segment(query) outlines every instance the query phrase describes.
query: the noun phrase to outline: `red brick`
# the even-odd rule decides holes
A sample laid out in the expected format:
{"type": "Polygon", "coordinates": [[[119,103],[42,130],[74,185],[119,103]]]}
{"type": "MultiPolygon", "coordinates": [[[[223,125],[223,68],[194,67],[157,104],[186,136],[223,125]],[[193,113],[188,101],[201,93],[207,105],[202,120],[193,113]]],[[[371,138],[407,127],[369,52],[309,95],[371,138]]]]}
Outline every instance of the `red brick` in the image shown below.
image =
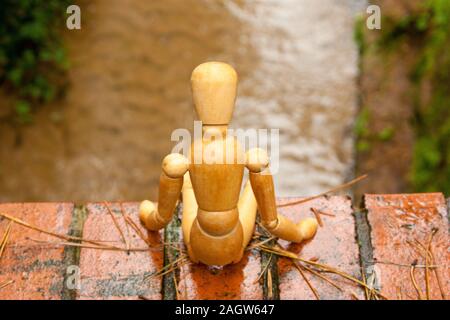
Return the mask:
{"type": "Polygon", "coordinates": [[[247,252],[239,263],[218,268],[214,268],[208,267],[202,264],[196,264],[190,263],[183,266],[180,271],[179,290],[179,298],[188,300],[229,299],[239,299],[248,300],[263,299],[262,285],[257,280],[258,276],[261,271],[260,256],[258,252],[247,252]]]}
{"type": "MultiPolygon", "coordinates": [[[[183,265],[180,269],[180,275],[178,287],[179,295],[179,299],[192,300],[235,299],[252,300],[263,299],[263,293],[262,284],[257,281],[259,273],[261,272],[261,264],[260,253],[255,250],[245,252],[243,259],[238,263],[220,267],[209,267],[203,264],[195,264],[191,262],[183,265]]],[[[180,228],[180,241],[183,241],[182,233],[180,228]]]]}
{"type": "MultiPolygon", "coordinates": [[[[147,232],[145,228],[140,224],[138,216],[138,203],[123,203],[123,209],[133,220],[140,229],[148,238],[155,247],[151,250],[142,252],[129,252],[101,250],[81,248],[80,261],[81,289],[78,294],[78,299],[136,299],[141,295],[151,299],[161,299],[161,277],[145,278],[145,277],[161,269],[163,265],[162,232],[156,233],[147,232]]],[[[83,227],[83,238],[87,239],[108,241],[107,244],[124,247],[121,237],[105,205],[98,203],[87,204],[88,216],[83,227]]],[[[129,227],[129,237],[127,233],[127,226],[121,215],[119,203],[112,203],[108,205],[113,212],[120,227],[133,248],[143,248],[147,247],[146,243],[139,237],[133,229],[129,227]]]]}
{"type": "MultiPolygon", "coordinates": [[[[0,261],[0,284],[14,279],[14,283],[0,290],[0,299],[61,299],[66,268],[64,264],[64,247],[39,243],[26,238],[47,241],[58,241],[58,239],[15,224],[12,227],[7,247],[0,261]]],[[[0,204],[0,212],[13,216],[43,229],[62,234],[68,234],[74,205],[70,203],[20,203],[12,204],[0,204]]],[[[0,221],[0,237],[2,237],[10,220],[4,219],[0,221]]]]}
{"type": "MultiPolygon", "coordinates": [[[[432,247],[436,260],[436,264],[441,266],[437,269],[445,293],[449,299],[450,285],[450,270],[448,266],[450,259],[447,211],[444,196],[440,193],[428,194],[378,195],[365,195],[365,206],[368,211],[368,218],[371,228],[371,237],[374,259],[379,262],[375,264],[375,271],[382,293],[392,300],[400,297],[400,291],[402,299],[417,299],[418,297],[411,280],[409,267],[403,267],[386,263],[392,263],[410,265],[417,260],[419,264],[424,264],[424,260],[420,253],[407,242],[412,242],[416,239],[425,244],[433,228],[439,229],[433,239],[432,247]]],[[[434,273],[430,272],[431,299],[440,299],[441,295],[434,273]]],[[[425,297],[424,269],[417,269],[416,276],[419,285],[425,297]]]]}
{"type": "MultiPolygon", "coordinates": [[[[295,253],[304,259],[319,258],[318,262],[331,266],[349,274],[356,278],[361,279],[358,248],[355,238],[355,222],[352,214],[351,199],[341,196],[323,197],[297,205],[279,208],[279,212],[297,222],[302,218],[314,216],[309,208],[315,208],[324,212],[334,214],[336,217],[321,215],[324,227],[319,227],[316,236],[311,240],[302,244],[295,244],[284,241],[278,241],[285,249],[295,253]]],[[[288,259],[280,258],[278,262],[280,285],[280,299],[315,299],[315,297],[298,271],[288,259]]],[[[364,298],[363,291],[355,284],[336,275],[325,274],[332,280],[344,289],[342,292],[316,276],[305,271],[306,276],[317,290],[320,299],[351,299],[351,292],[355,293],[360,299],[364,298]]],[[[279,199],[279,204],[300,200],[301,198],[279,199]]]]}

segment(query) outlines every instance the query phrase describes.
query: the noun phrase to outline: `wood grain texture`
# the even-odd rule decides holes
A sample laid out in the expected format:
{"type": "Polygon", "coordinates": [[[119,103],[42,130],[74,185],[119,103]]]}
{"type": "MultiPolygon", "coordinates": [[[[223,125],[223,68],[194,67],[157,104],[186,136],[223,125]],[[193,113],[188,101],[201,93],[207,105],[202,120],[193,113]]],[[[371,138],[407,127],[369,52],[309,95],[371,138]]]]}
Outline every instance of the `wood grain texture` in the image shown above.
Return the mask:
{"type": "Polygon", "coordinates": [[[220,125],[229,123],[233,113],[236,96],[238,79],[236,71],[230,65],[219,62],[207,62],[196,67],[193,72],[191,78],[192,93],[196,111],[199,117],[205,125],[220,125]]]}

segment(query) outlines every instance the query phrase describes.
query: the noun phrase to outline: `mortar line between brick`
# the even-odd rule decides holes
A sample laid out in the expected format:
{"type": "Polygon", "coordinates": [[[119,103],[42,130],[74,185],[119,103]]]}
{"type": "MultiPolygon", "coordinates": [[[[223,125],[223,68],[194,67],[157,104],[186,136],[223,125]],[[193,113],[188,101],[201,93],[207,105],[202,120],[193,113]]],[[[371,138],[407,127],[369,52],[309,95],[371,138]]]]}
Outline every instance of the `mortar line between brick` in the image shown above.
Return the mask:
{"type": "MultiPolygon", "coordinates": [[[[164,243],[178,243],[180,240],[180,225],[181,225],[179,216],[182,211],[182,206],[180,202],[176,207],[172,221],[168,224],[164,230],[164,243]]],[[[165,274],[162,278],[162,294],[163,300],[177,300],[177,295],[175,283],[179,283],[180,277],[178,268],[172,272],[165,274]]],[[[164,267],[170,263],[178,258],[178,251],[171,246],[164,245],[164,258],[163,263],[164,267]]]]}
{"type": "Polygon", "coordinates": [[[361,272],[363,272],[366,280],[371,279],[376,275],[373,268],[374,267],[373,260],[373,246],[371,240],[371,227],[368,218],[368,211],[365,205],[365,196],[363,196],[361,202],[363,209],[359,210],[355,210],[352,203],[353,214],[355,219],[356,239],[358,244],[361,272]]]}
{"type": "MultiPolygon", "coordinates": [[[[272,255],[272,259],[270,253],[260,250],[261,268],[260,272],[264,272],[263,277],[263,300],[280,300],[279,282],[278,263],[278,258],[276,255],[272,255]],[[268,262],[271,261],[267,270],[270,270],[272,279],[272,285],[270,289],[268,278],[268,272],[264,270],[268,262]],[[270,291],[272,292],[272,296],[270,298],[270,291]]],[[[267,244],[271,246],[276,244],[276,240],[272,240],[267,244]]],[[[258,231],[262,234],[265,232],[258,226],[258,231]]],[[[258,215],[258,221],[259,219],[259,213],[258,215]]]]}
{"type": "MultiPolygon", "coordinates": [[[[80,258],[81,248],[77,247],[65,246],[64,251],[63,265],[64,267],[64,273],[61,296],[62,300],[76,300],[77,294],[77,289],[69,289],[67,286],[68,281],[70,276],[74,276],[74,273],[68,274],[68,266],[77,266],[79,269],[80,262],[80,258]]],[[[82,237],[83,233],[83,229],[84,223],[87,217],[87,207],[84,205],[79,205],[75,204],[72,213],[71,225],[70,223],[68,235],[78,237],[82,237]]],[[[80,243],[80,241],[76,241],[76,242],[80,243]]]]}

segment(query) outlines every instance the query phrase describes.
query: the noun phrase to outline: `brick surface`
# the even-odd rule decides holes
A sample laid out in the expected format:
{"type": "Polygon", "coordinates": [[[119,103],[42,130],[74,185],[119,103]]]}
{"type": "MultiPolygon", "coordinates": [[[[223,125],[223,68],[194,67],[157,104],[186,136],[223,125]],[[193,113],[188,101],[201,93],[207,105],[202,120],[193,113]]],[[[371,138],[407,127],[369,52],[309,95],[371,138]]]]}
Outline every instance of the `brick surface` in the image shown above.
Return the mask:
{"type": "MultiPolygon", "coordinates": [[[[411,282],[409,266],[415,262],[423,266],[424,260],[417,247],[410,244],[416,239],[423,243],[427,242],[431,230],[438,229],[433,239],[432,247],[442,288],[448,300],[450,289],[450,268],[448,209],[443,194],[430,194],[398,195],[366,195],[365,200],[371,240],[376,278],[375,285],[388,298],[418,299],[418,295],[411,282]]],[[[151,299],[162,299],[162,278],[145,278],[163,267],[163,232],[149,233],[139,224],[137,203],[123,203],[123,208],[152,244],[152,250],[132,252],[69,248],[80,253],[81,288],[75,296],[79,299],[136,299],[141,295],[151,299]]],[[[60,242],[55,238],[14,224],[8,245],[0,262],[0,285],[12,279],[14,283],[0,290],[0,299],[60,299],[64,297],[64,277],[68,262],[68,248],[43,241],[60,242]]],[[[321,198],[298,205],[280,208],[280,212],[295,221],[312,216],[311,207],[336,216],[320,215],[323,223],[314,239],[301,245],[278,241],[282,247],[306,259],[319,258],[318,262],[335,267],[357,278],[361,278],[357,244],[355,240],[355,223],[352,215],[351,200],[345,197],[336,196],[321,198]]],[[[179,299],[263,299],[262,283],[256,281],[261,271],[261,259],[258,250],[247,252],[241,263],[217,269],[189,263],[182,266],[178,280],[179,299]]],[[[0,212],[14,216],[43,229],[62,234],[68,234],[73,220],[74,205],[69,203],[0,204],[0,212]]],[[[85,239],[103,241],[107,244],[123,247],[122,240],[105,205],[100,203],[87,204],[88,215],[84,224],[83,235],[85,239]]],[[[277,263],[279,271],[279,286],[281,299],[316,299],[299,273],[287,259],[280,258],[277,263]]],[[[321,299],[351,299],[352,292],[363,299],[363,291],[352,283],[332,274],[325,274],[343,288],[341,292],[316,276],[306,272],[308,278],[317,290],[321,299]]],[[[145,248],[147,244],[123,220],[119,203],[111,203],[110,207],[132,248],[145,248]]],[[[442,299],[434,271],[430,271],[431,299],[442,299]]],[[[424,268],[416,269],[416,276],[422,295],[425,296],[424,268]]],[[[5,231],[9,221],[0,217],[0,239],[5,231]]],[[[299,200],[291,198],[278,200],[279,204],[299,200]]]]}
{"type": "MultiPolygon", "coordinates": [[[[13,280],[12,284],[0,290],[0,299],[61,299],[66,268],[64,264],[64,247],[51,244],[44,244],[29,239],[44,241],[59,241],[55,238],[15,224],[12,227],[7,247],[0,261],[0,284],[13,280]]],[[[67,203],[20,203],[16,204],[0,204],[0,212],[13,216],[43,229],[62,234],[68,234],[73,212],[73,204],[67,203]]],[[[10,220],[0,218],[0,238],[2,237],[10,220]]]]}
{"type": "MultiPolygon", "coordinates": [[[[358,248],[355,238],[355,222],[352,214],[351,199],[342,196],[324,197],[293,206],[279,208],[279,212],[297,222],[302,218],[314,216],[309,208],[315,208],[326,213],[334,214],[335,216],[320,215],[324,226],[318,228],[316,236],[311,240],[302,244],[295,244],[284,241],[279,241],[283,248],[297,254],[301,257],[307,259],[318,258],[318,262],[334,267],[356,278],[361,279],[358,248]]],[[[299,272],[288,259],[279,258],[278,262],[281,299],[316,299],[299,272]]],[[[321,299],[352,299],[351,292],[361,299],[365,298],[363,292],[358,286],[339,276],[331,274],[325,274],[343,289],[342,292],[316,276],[305,271],[306,276],[317,291],[321,299]]],[[[278,204],[302,199],[289,198],[291,199],[279,199],[278,204]]]]}
{"type": "MultiPolygon", "coordinates": [[[[159,270],[163,267],[162,232],[148,232],[141,226],[138,216],[138,203],[123,203],[123,211],[132,218],[135,223],[148,238],[152,245],[152,250],[140,252],[132,252],[101,250],[81,248],[80,259],[81,289],[78,294],[78,299],[136,299],[141,295],[149,299],[161,299],[161,277],[146,277],[159,270]]],[[[83,228],[83,238],[87,239],[107,241],[108,244],[125,248],[121,237],[105,205],[100,203],[92,203],[87,205],[88,215],[83,228]]],[[[130,247],[137,248],[143,248],[147,247],[146,243],[140,238],[132,228],[128,228],[120,212],[121,208],[120,203],[111,203],[109,206],[125,236],[129,239],[130,247]]]]}
{"type": "Polygon", "coordinates": [[[202,264],[188,264],[181,268],[180,272],[179,289],[179,298],[192,300],[211,299],[238,299],[251,300],[263,298],[263,292],[261,284],[257,280],[258,276],[261,271],[260,256],[259,252],[247,252],[239,263],[218,268],[209,267],[202,264]]]}
{"type": "MultiPolygon", "coordinates": [[[[412,244],[416,239],[424,244],[428,243],[429,236],[433,228],[439,229],[432,240],[432,250],[439,268],[437,269],[443,290],[449,299],[450,287],[450,270],[448,264],[450,259],[447,211],[444,196],[438,192],[434,194],[384,195],[365,195],[365,206],[368,211],[368,218],[371,228],[371,238],[375,262],[375,270],[377,281],[382,293],[391,299],[417,299],[418,295],[413,285],[410,275],[410,267],[400,265],[412,265],[416,260],[418,264],[425,264],[421,252],[412,244]]],[[[430,298],[435,299],[442,299],[435,274],[430,271],[430,298]]],[[[425,296],[425,269],[416,269],[417,282],[423,296],[425,296]]]]}
{"type": "MultiPolygon", "coordinates": [[[[236,299],[252,300],[263,299],[263,288],[261,283],[257,280],[261,270],[261,260],[260,253],[255,250],[245,252],[243,259],[238,263],[220,267],[209,267],[203,264],[186,263],[180,269],[179,282],[178,287],[179,299],[189,300],[236,299]]],[[[182,233],[180,229],[180,239],[183,241],[182,233]]]]}

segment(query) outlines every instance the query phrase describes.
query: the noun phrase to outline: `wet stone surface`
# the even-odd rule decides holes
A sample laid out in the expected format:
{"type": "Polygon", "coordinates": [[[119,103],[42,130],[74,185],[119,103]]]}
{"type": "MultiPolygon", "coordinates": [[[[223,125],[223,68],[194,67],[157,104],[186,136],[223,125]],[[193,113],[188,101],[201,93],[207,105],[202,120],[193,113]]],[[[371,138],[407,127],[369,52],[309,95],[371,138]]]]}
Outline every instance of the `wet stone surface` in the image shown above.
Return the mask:
{"type": "MultiPolygon", "coordinates": [[[[319,198],[308,202],[288,207],[280,208],[279,212],[297,223],[301,218],[314,217],[310,209],[314,208],[335,216],[320,215],[323,227],[319,226],[316,236],[311,240],[302,244],[295,244],[284,241],[279,241],[283,248],[297,254],[304,259],[313,260],[318,259],[317,262],[325,264],[342,271],[356,278],[361,279],[358,250],[355,232],[355,221],[352,215],[351,199],[343,196],[332,196],[319,198]]],[[[299,272],[293,265],[290,259],[279,258],[278,264],[280,283],[280,299],[316,299],[314,295],[299,272]]],[[[318,277],[308,272],[303,272],[317,291],[320,299],[352,299],[352,292],[360,299],[364,298],[362,290],[351,282],[333,274],[323,274],[342,288],[342,292],[318,277]]],[[[278,205],[302,199],[302,198],[286,198],[278,201],[278,205]]]]}
{"type": "MultiPolygon", "coordinates": [[[[13,223],[8,244],[0,261],[0,285],[12,280],[13,282],[0,290],[0,299],[138,299],[140,295],[150,299],[176,298],[181,299],[258,299],[267,298],[262,280],[257,281],[263,267],[260,251],[255,249],[248,251],[239,263],[221,268],[213,268],[200,264],[189,263],[182,265],[175,277],[178,293],[170,295],[162,277],[147,278],[163,267],[164,254],[162,248],[164,231],[149,233],[140,225],[138,217],[138,203],[111,203],[109,206],[131,248],[145,248],[145,251],[128,252],[61,246],[61,240],[13,223]],[[66,286],[67,266],[79,266],[81,289],[68,293],[66,286]],[[127,227],[121,213],[121,209],[131,218],[152,247],[149,251],[145,242],[132,229],[127,227]]],[[[441,193],[430,194],[398,195],[366,195],[364,204],[367,211],[368,228],[358,232],[367,233],[366,237],[358,236],[358,241],[368,241],[372,245],[365,248],[371,252],[363,258],[369,257],[374,261],[365,261],[365,267],[373,269],[374,276],[368,280],[389,299],[418,299],[419,295],[413,285],[410,277],[411,263],[417,265],[414,275],[422,298],[426,298],[425,263],[420,245],[414,245],[415,240],[427,246],[432,231],[436,230],[431,246],[437,268],[429,270],[429,298],[442,299],[440,285],[446,298],[450,289],[450,272],[448,266],[450,260],[448,211],[447,203],[441,193]]],[[[355,222],[350,198],[340,196],[319,198],[305,203],[279,208],[280,212],[296,222],[305,217],[312,217],[311,207],[330,215],[320,215],[323,225],[312,240],[299,245],[278,241],[283,249],[296,253],[299,257],[319,262],[340,270],[361,280],[360,264],[355,222]]],[[[91,203],[83,207],[75,207],[70,203],[18,203],[14,204],[0,204],[0,212],[10,215],[46,230],[62,234],[80,235],[85,239],[101,241],[105,244],[125,248],[124,243],[104,203],[91,203]]],[[[273,277],[273,288],[279,288],[280,299],[316,299],[311,290],[291,261],[280,257],[277,262],[278,277],[273,277]]],[[[338,289],[309,272],[304,272],[321,299],[364,299],[363,290],[341,277],[328,273],[324,274],[343,290],[338,289]]],[[[0,218],[0,237],[4,236],[9,220],[0,218]]],[[[177,244],[182,246],[181,229],[174,223],[177,244]]],[[[278,198],[279,204],[295,201],[302,198],[278,198]]]]}
{"type": "MultiPolygon", "coordinates": [[[[195,264],[190,262],[182,266],[179,273],[178,295],[179,299],[241,299],[248,300],[263,299],[263,288],[262,281],[258,281],[258,277],[261,271],[261,260],[260,253],[256,250],[246,251],[240,262],[222,267],[209,267],[203,264],[195,264]]],[[[180,242],[183,239],[181,230],[180,228],[179,233],[180,242]]]]}
{"type": "Polygon", "coordinates": [[[437,230],[431,242],[431,251],[434,255],[437,274],[433,271],[429,270],[429,298],[434,299],[443,299],[439,285],[439,281],[443,292],[449,299],[450,285],[450,270],[448,266],[450,259],[448,221],[446,202],[442,194],[437,194],[365,195],[365,206],[368,211],[368,220],[371,226],[371,239],[373,248],[374,266],[376,277],[375,282],[383,294],[392,299],[411,299],[426,298],[426,292],[425,269],[420,267],[415,270],[415,277],[420,295],[414,287],[410,272],[412,264],[425,266],[425,251],[420,246],[419,241],[424,247],[428,247],[433,230],[437,230]]]}
{"type": "MultiPolygon", "coordinates": [[[[14,223],[11,229],[9,240],[0,261],[0,285],[13,280],[12,283],[0,290],[0,299],[62,299],[64,275],[66,271],[64,246],[41,242],[55,241],[55,238],[24,227],[14,223]]],[[[72,216],[73,204],[69,203],[26,203],[9,204],[0,204],[0,212],[4,213],[27,222],[35,226],[58,233],[66,235],[68,234],[72,216]]],[[[0,218],[0,238],[2,238],[9,224],[9,220],[0,218]]]]}
{"type": "Polygon", "coordinates": [[[179,291],[181,299],[242,299],[247,300],[262,299],[263,295],[262,284],[257,280],[258,276],[261,271],[259,252],[247,252],[239,263],[218,268],[213,268],[200,264],[190,264],[181,268],[180,277],[179,291]]]}
{"type": "MultiPolygon", "coordinates": [[[[0,164],[0,201],[56,201],[70,197],[70,201],[85,202],[94,199],[133,199],[156,198],[161,162],[174,146],[170,138],[173,130],[180,128],[191,129],[194,115],[189,82],[191,72],[200,63],[213,60],[228,62],[236,68],[240,78],[239,92],[233,124],[235,128],[280,129],[280,171],[275,178],[279,195],[313,194],[341,183],[352,170],[353,145],[352,126],[357,106],[358,50],[353,38],[355,10],[364,0],[320,0],[247,1],[235,0],[202,1],[194,0],[127,0],[125,7],[122,1],[78,0],[83,16],[80,32],[67,32],[65,25],[61,26],[70,63],[65,97],[36,111],[33,123],[21,129],[12,127],[9,123],[0,122],[0,164]],[[300,171],[303,184],[298,183],[300,171]]],[[[0,112],[9,106],[7,97],[0,93],[0,112]]]]}
{"type": "MultiPolygon", "coordinates": [[[[140,224],[138,216],[138,203],[122,203],[123,212],[132,219],[151,244],[153,248],[147,251],[134,252],[101,250],[97,250],[86,248],[81,248],[80,259],[81,289],[78,293],[77,299],[137,299],[140,295],[150,299],[161,299],[161,277],[148,277],[153,273],[161,269],[163,265],[162,232],[156,233],[147,232],[140,224]]],[[[124,242],[109,213],[105,204],[101,203],[92,203],[87,205],[88,215],[84,225],[83,238],[93,240],[103,240],[107,244],[125,248],[124,242]]],[[[112,203],[108,205],[124,235],[128,240],[130,248],[146,248],[147,245],[125,221],[121,215],[121,203],[112,203]]]]}

